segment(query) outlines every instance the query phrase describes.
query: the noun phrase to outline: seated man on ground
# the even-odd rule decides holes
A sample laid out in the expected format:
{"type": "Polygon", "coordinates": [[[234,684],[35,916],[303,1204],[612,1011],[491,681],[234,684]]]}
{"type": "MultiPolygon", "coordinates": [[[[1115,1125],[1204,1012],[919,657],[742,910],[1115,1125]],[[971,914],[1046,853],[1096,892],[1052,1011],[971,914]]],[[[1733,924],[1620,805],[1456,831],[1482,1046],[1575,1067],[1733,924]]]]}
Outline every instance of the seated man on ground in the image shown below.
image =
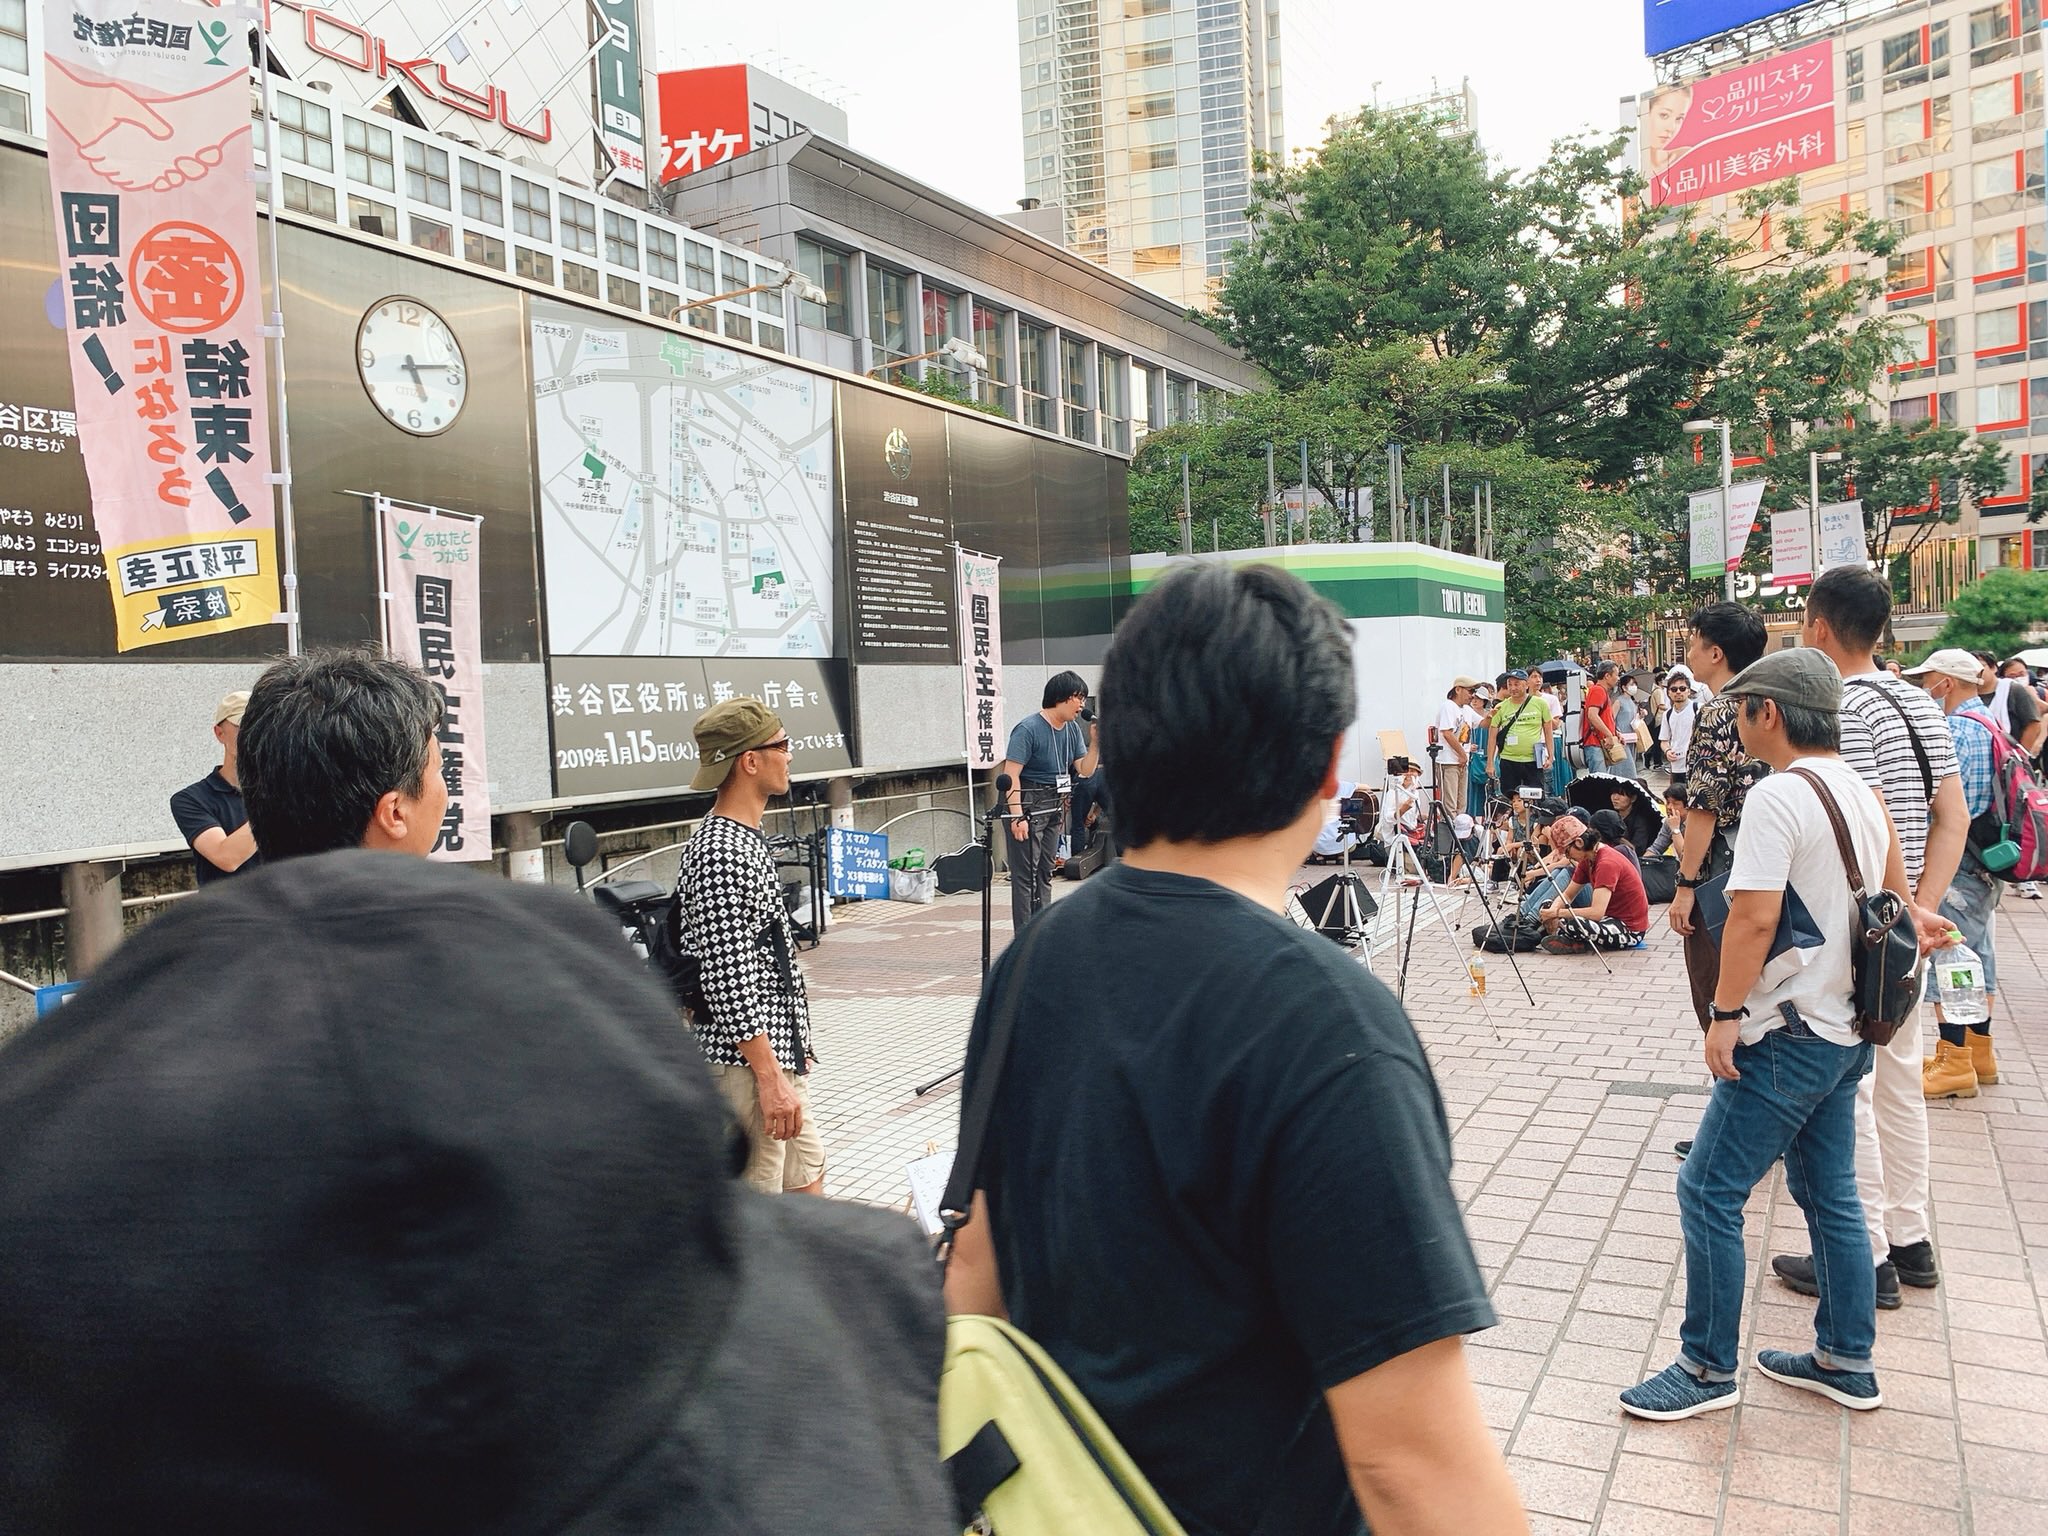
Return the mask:
{"type": "Polygon", "coordinates": [[[1574,815],[1555,819],[1547,833],[1557,853],[1574,861],[1570,882],[1561,896],[1537,914],[1552,934],[1544,943],[1545,949],[1557,953],[1583,952],[1594,945],[1606,949],[1633,948],[1641,942],[1649,924],[1649,906],[1642,880],[1633,863],[1619,850],[1602,842],[1596,833],[1574,815]],[[1582,891],[1587,897],[1583,911],[1574,911],[1582,891]]]}

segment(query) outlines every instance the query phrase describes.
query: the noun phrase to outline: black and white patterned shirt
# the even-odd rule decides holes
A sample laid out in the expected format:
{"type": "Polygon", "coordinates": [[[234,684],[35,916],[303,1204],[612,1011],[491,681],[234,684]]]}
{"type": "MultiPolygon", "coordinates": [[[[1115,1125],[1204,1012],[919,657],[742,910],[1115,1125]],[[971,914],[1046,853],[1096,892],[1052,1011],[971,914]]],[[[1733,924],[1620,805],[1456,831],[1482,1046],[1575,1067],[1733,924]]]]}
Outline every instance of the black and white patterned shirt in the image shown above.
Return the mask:
{"type": "Polygon", "coordinates": [[[795,959],[793,935],[772,856],[761,832],[729,818],[712,813],[683,848],[677,886],[684,944],[701,959],[701,981],[712,1017],[692,1020],[706,1059],[717,1065],[745,1065],[738,1044],[765,1032],[778,1063],[793,1073],[803,1074],[814,1057],[804,979],[795,959]]]}
{"type": "Polygon", "coordinates": [[[1840,755],[1865,781],[1882,790],[1898,834],[1908,883],[1916,887],[1923,873],[1929,824],[1930,780],[1936,786],[1959,771],[1954,743],[1941,709],[1923,689],[1886,673],[1871,671],[1844,685],[1840,715],[1840,755]],[[1929,762],[1925,777],[1912,742],[1916,736],[1929,762]]]}

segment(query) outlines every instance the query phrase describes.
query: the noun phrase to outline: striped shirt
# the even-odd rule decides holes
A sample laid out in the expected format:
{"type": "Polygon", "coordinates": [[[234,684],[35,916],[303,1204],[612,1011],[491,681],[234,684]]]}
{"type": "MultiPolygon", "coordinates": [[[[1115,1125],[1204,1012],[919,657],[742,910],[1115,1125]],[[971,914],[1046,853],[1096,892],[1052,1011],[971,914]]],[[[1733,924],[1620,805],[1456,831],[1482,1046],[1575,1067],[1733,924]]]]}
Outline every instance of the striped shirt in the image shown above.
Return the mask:
{"type": "Polygon", "coordinates": [[[1959,772],[1955,747],[1941,709],[1922,689],[1884,672],[1871,671],[1844,682],[1840,715],[1840,752],[1843,759],[1867,783],[1881,791],[1897,831],[1909,886],[1917,885],[1923,871],[1929,826],[1930,780],[1922,771],[1913,743],[1916,738],[1927,759],[1932,787],[1959,772]]]}

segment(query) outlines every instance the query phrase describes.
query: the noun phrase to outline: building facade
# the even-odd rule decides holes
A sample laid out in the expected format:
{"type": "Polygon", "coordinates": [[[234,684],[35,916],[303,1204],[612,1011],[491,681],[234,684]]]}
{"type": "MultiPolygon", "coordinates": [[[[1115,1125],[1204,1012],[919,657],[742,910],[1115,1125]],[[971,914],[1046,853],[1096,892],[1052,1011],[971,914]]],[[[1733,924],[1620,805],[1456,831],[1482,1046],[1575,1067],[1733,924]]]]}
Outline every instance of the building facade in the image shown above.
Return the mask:
{"type": "Polygon", "coordinates": [[[691,226],[795,266],[825,293],[825,302],[796,304],[797,354],[847,371],[903,381],[943,371],[963,393],[1032,430],[1129,455],[1149,430],[1198,416],[1204,396],[1256,388],[1261,375],[1232,348],[1186,317],[1182,306],[997,218],[940,194],[865,156],[812,135],[776,143],[674,183],[675,209],[691,226]],[[973,369],[935,353],[955,338],[969,343],[988,366],[973,369]]]}
{"type": "MultiPolygon", "coordinates": [[[[1964,428],[2002,447],[2008,464],[2005,490],[1966,516],[1954,534],[1930,539],[1914,554],[1909,606],[1937,616],[1959,584],[1997,565],[2048,568],[2048,532],[2029,528],[2025,517],[2036,486],[2048,475],[2048,222],[2044,222],[2043,67],[2040,0],[1832,0],[1797,8],[1653,58],[1660,87],[1624,108],[1627,121],[1642,120],[1648,172],[1676,162],[1678,150],[1661,148],[1681,109],[1731,70],[1812,55],[1830,60],[1836,153],[1797,176],[1803,214],[1863,213],[1889,222],[1900,242],[1884,267],[1883,309],[1897,321],[1901,338],[1878,407],[1896,422],[1932,421],[1964,428]]],[[[1741,222],[1738,190],[1692,200],[1697,212],[1769,243],[1772,234],[1741,222]]]]}
{"type": "MultiPolygon", "coordinates": [[[[1026,194],[1064,213],[1064,244],[1072,251],[1183,305],[1204,308],[1234,245],[1248,233],[1244,213],[1256,154],[1283,152],[1287,143],[1281,82],[1282,0],[1018,0],[1026,194]]],[[[1289,36],[1290,51],[1313,43],[1289,36]]]]}

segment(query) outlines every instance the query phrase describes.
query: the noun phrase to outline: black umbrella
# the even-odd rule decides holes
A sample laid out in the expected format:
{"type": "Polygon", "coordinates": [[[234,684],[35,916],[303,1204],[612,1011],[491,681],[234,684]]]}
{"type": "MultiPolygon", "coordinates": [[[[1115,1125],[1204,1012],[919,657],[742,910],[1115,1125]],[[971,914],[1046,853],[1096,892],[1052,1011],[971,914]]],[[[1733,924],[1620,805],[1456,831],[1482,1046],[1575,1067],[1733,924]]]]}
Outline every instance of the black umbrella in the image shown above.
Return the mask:
{"type": "Polygon", "coordinates": [[[1622,813],[1631,843],[1639,853],[1647,849],[1657,836],[1661,820],[1656,804],[1647,787],[1638,780],[1615,774],[1598,772],[1582,775],[1569,786],[1566,796],[1574,808],[1588,812],[1613,808],[1611,795],[1624,792],[1630,799],[1629,809],[1622,813]]]}
{"type": "Polygon", "coordinates": [[[1584,672],[1584,668],[1578,663],[1568,658],[1559,658],[1538,664],[1533,670],[1548,677],[1553,674],[1564,675],[1584,672]]]}

